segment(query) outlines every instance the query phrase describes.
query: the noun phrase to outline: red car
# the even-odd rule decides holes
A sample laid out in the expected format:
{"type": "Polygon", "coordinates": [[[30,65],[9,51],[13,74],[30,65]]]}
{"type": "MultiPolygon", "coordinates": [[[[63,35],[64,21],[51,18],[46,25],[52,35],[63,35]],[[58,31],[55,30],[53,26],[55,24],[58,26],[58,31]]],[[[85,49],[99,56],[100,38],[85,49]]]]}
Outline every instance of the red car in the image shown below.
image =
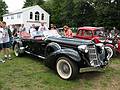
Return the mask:
{"type": "Polygon", "coordinates": [[[105,45],[112,48],[113,50],[113,52],[117,52],[120,53],[120,39],[117,38],[117,35],[114,36],[114,38],[109,38],[105,35],[104,28],[102,27],[82,27],[78,28],[78,30],[75,36],[73,37],[87,40],[92,40],[96,43],[105,43],[105,45]]]}

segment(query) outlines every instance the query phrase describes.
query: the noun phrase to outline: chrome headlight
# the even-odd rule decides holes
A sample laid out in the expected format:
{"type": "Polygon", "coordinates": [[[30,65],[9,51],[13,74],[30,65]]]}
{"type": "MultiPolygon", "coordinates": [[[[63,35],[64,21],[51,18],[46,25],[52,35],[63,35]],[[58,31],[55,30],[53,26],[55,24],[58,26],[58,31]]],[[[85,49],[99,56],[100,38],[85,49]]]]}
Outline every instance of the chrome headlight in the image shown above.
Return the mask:
{"type": "Polygon", "coordinates": [[[96,46],[100,47],[103,51],[104,47],[104,44],[100,43],[96,44],[96,46]]]}
{"type": "Polygon", "coordinates": [[[88,53],[87,45],[82,45],[78,46],[78,49],[83,52],[88,53]]]}
{"type": "Polygon", "coordinates": [[[118,48],[118,44],[115,44],[116,48],[118,48]]]}

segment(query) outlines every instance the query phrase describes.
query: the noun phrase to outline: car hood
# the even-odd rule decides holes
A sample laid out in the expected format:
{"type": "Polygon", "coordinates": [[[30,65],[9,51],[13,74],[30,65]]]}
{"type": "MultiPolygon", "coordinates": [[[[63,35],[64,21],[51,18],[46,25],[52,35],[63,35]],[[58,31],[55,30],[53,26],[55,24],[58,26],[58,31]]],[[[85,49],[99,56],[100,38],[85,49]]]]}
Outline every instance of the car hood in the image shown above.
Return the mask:
{"type": "Polygon", "coordinates": [[[75,45],[84,45],[93,44],[95,43],[91,40],[86,40],[74,38],[60,37],[59,38],[53,37],[49,37],[48,36],[47,41],[51,41],[55,42],[68,44],[75,45]]]}

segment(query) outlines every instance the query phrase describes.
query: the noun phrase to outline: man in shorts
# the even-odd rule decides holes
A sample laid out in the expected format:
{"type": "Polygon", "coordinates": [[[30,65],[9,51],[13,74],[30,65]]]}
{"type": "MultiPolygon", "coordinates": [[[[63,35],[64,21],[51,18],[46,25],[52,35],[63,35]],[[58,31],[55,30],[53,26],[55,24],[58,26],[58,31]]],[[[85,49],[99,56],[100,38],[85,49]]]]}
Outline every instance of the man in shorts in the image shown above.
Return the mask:
{"type": "Polygon", "coordinates": [[[0,62],[4,63],[6,61],[2,60],[2,56],[3,44],[3,28],[1,26],[1,21],[0,24],[0,62]]]}
{"type": "Polygon", "coordinates": [[[4,58],[4,59],[8,59],[11,60],[12,59],[10,53],[10,47],[11,47],[9,34],[8,31],[8,29],[6,27],[6,22],[3,21],[2,24],[2,26],[4,30],[3,44],[4,58]]]}

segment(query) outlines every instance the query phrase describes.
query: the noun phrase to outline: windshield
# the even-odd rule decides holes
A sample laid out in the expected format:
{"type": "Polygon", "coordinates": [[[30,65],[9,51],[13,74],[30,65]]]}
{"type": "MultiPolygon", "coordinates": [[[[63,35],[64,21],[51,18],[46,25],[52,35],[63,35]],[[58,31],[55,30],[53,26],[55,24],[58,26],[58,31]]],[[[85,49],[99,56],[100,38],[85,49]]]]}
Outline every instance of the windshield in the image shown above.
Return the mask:
{"type": "Polygon", "coordinates": [[[94,30],[94,35],[97,36],[101,35],[104,36],[104,34],[103,30],[96,30],[95,32],[94,30]]]}
{"type": "Polygon", "coordinates": [[[61,34],[60,36],[56,30],[47,30],[49,31],[45,31],[41,32],[43,31],[38,31],[36,36],[40,36],[49,37],[61,37],[61,34]]]}

